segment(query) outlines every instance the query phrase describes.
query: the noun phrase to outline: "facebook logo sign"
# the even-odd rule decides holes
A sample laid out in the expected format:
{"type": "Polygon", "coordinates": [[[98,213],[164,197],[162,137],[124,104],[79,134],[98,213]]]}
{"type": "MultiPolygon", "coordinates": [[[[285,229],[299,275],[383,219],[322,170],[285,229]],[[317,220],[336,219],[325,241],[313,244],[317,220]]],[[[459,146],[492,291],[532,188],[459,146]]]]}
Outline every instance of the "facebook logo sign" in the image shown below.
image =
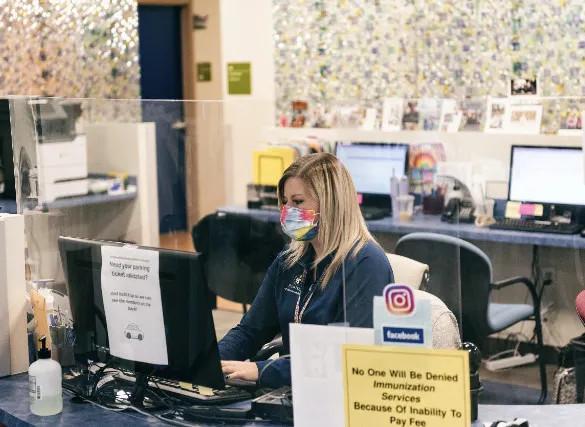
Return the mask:
{"type": "Polygon", "coordinates": [[[420,344],[424,344],[424,329],[420,328],[397,327],[383,326],[382,330],[383,342],[386,343],[397,343],[420,344]]]}

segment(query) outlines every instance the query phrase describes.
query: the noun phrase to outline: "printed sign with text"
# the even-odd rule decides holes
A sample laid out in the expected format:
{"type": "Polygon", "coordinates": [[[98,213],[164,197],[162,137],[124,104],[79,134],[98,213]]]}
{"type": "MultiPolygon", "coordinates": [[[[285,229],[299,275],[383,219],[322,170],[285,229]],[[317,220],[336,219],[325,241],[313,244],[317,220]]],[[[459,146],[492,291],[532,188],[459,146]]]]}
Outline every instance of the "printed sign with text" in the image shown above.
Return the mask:
{"type": "Polygon", "coordinates": [[[159,263],[158,252],[144,249],[108,246],[104,245],[101,249],[102,256],[101,285],[111,355],[129,360],[160,365],[168,365],[168,358],[159,277],[159,263]]]}
{"type": "Polygon", "coordinates": [[[384,297],[374,297],[373,308],[373,320],[375,332],[375,344],[381,344],[432,347],[432,339],[431,306],[429,298],[415,298],[414,293],[408,285],[391,284],[386,286],[383,293],[384,297]]]}
{"type": "Polygon", "coordinates": [[[468,426],[470,422],[470,396],[468,352],[456,350],[435,350],[415,348],[357,345],[343,345],[344,402],[345,402],[346,427],[376,426],[431,427],[459,427],[468,426]]]}

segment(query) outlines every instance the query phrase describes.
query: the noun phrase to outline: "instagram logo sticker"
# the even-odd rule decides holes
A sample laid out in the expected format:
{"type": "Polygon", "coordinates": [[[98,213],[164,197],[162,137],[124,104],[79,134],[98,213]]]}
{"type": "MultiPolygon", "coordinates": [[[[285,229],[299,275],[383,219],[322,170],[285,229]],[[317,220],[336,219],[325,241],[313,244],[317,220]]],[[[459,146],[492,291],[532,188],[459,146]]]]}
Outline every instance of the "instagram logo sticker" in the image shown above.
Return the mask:
{"type": "Polygon", "coordinates": [[[413,293],[410,287],[403,285],[387,285],[384,290],[384,298],[388,312],[394,315],[408,315],[413,314],[414,308],[415,306],[413,293]]]}

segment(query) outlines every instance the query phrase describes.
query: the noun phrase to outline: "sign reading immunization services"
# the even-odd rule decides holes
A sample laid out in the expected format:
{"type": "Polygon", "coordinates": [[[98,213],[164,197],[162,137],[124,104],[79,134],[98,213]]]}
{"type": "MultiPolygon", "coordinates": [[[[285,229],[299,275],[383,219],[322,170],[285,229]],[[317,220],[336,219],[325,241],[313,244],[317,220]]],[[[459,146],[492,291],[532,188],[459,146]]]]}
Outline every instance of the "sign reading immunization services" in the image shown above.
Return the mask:
{"type": "Polygon", "coordinates": [[[437,350],[386,346],[344,345],[342,351],[343,357],[344,402],[347,427],[375,426],[458,427],[468,426],[470,422],[470,393],[468,352],[459,350],[437,350]]]}

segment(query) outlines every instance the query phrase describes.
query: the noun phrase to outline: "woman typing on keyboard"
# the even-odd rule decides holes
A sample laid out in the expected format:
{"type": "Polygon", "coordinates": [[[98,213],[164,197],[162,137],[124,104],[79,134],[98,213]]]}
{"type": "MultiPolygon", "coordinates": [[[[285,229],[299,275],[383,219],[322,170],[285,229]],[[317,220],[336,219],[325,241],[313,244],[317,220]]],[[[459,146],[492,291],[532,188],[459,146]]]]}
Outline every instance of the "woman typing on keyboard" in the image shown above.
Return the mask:
{"type": "Polygon", "coordinates": [[[321,153],[301,157],[286,169],[278,184],[278,194],[281,211],[281,223],[283,230],[291,239],[290,245],[278,255],[268,270],[251,308],[238,324],[218,343],[223,371],[229,378],[256,381],[262,386],[277,388],[291,383],[290,360],[283,358],[273,361],[247,362],[262,346],[280,333],[283,341],[283,354],[289,354],[289,323],[326,324],[346,322],[352,327],[372,327],[372,301],[374,296],[381,295],[385,285],[393,282],[393,273],[384,251],[374,240],[367,229],[359,208],[357,194],[347,169],[331,154],[321,153]],[[345,273],[345,291],[341,279],[345,273]]]}

